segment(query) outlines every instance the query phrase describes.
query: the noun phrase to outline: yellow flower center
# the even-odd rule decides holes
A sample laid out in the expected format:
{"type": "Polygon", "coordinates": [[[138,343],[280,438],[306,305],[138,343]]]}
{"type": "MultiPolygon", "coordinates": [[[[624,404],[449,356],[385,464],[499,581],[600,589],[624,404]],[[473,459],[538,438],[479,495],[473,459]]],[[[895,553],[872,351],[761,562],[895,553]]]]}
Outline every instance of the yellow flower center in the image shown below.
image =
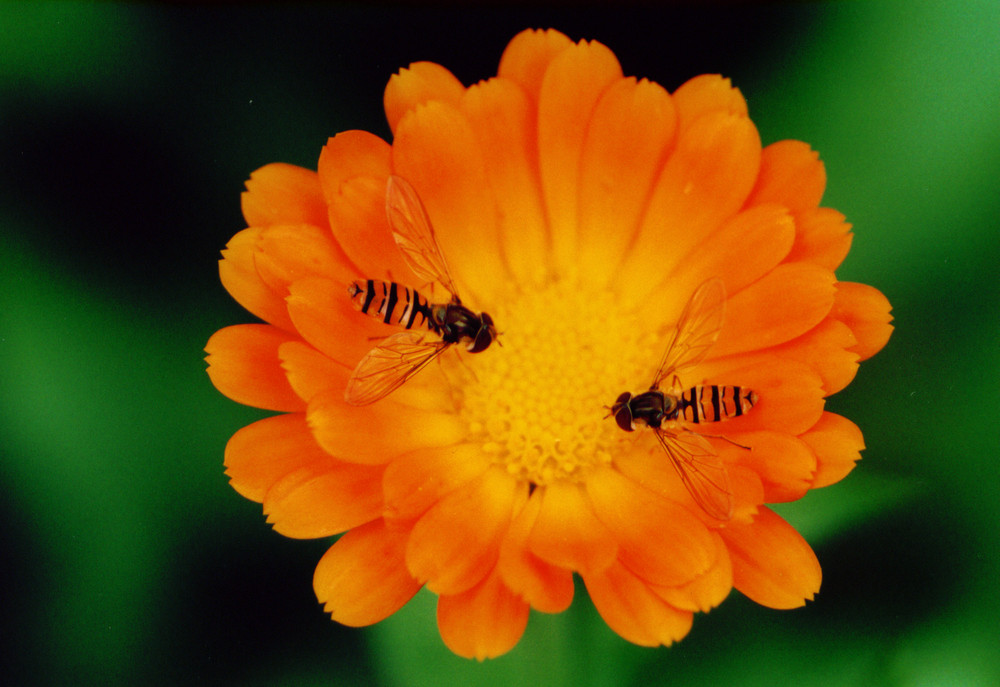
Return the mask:
{"type": "Polygon", "coordinates": [[[469,423],[471,439],[482,442],[484,451],[519,479],[541,486],[563,479],[582,480],[587,467],[610,462],[619,445],[631,439],[608,416],[610,406],[622,391],[643,391],[658,359],[655,334],[633,314],[621,312],[611,292],[584,289],[561,281],[540,288],[523,290],[513,285],[491,312],[501,334],[500,345],[474,357],[464,356],[476,382],[461,386],[461,416],[469,423]]]}

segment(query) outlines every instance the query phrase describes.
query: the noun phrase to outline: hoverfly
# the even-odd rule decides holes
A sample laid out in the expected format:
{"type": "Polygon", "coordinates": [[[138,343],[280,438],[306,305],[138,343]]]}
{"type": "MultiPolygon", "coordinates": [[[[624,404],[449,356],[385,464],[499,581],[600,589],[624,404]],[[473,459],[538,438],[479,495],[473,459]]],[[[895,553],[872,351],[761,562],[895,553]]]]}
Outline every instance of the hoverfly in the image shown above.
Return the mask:
{"type": "Polygon", "coordinates": [[[739,386],[721,385],[695,385],[683,391],[677,374],[699,363],[718,338],[724,318],[725,289],[721,279],[711,279],[698,287],[683,310],[648,390],[633,396],[630,392],[620,393],[610,410],[620,428],[632,432],[639,423],[651,428],[691,497],[711,517],[727,521],[732,515],[732,499],[726,467],[705,437],[684,427],[663,427],[665,423],[683,422],[696,424],[718,422],[741,416],[749,411],[758,400],[756,392],[739,386]],[[672,376],[672,389],[668,392],[660,389],[661,382],[672,376]]]}
{"type": "Polygon", "coordinates": [[[426,211],[414,188],[400,176],[390,176],[387,183],[386,204],[388,220],[395,241],[412,271],[420,278],[429,282],[438,281],[451,295],[450,302],[434,305],[415,290],[393,282],[371,279],[352,282],[347,290],[354,304],[360,311],[389,324],[401,325],[407,330],[391,335],[365,355],[353,371],[345,391],[345,400],[352,405],[367,405],[384,397],[398,388],[452,345],[464,342],[469,353],[478,353],[488,348],[497,335],[492,318],[486,313],[476,314],[461,303],[426,211]],[[439,337],[429,337],[426,332],[410,331],[416,324],[422,324],[439,337]]]}

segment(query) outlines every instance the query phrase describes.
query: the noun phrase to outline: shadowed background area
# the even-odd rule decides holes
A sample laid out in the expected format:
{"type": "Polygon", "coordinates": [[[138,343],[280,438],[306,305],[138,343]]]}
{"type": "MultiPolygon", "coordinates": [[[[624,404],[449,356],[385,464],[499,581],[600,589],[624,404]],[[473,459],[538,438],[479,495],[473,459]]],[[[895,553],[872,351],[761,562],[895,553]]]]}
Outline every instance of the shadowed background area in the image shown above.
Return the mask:
{"type": "Polygon", "coordinates": [[[1000,4],[985,0],[960,2],[721,4],[692,7],[482,7],[395,5],[183,5],[15,2],[0,4],[0,480],[0,633],[0,672],[9,684],[176,683],[403,685],[535,683],[717,685],[993,685],[1000,682],[996,619],[1000,612],[1000,515],[997,418],[999,217],[1000,4]],[[876,285],[894,304],[897,329],[889,344],[828,407],[861,425],[869,449],[849,479],[779,509],[812,543],[825,570],[822,594],[804,609],[782,612],[759,608],[735,593],[721,608],[697,619],[690,637],[670,649],[638,649],[612,634],[580,592],[570,612],[555,617],[534,614],[521,644],[505,657],[481,665],[451,656],[436,634],[433,596],[421,593],[402,612],[371,629],[354,630],[331,623],[312,596],[312,570],[329,542],[288,540],[271,531],[256,505],[230,490],[221,460],[229,435],[264,414],[222,398],[205,376],[202,347],[215,329],[252,319],[224,292],[217,275],[218,250],[242,227],[238,197],[251,170],[278,160],[313,168],[327,137],[354,127],[389,136],[380,104],[390,74],[418,59],[444,63],[466,84],[494,74],[505,42],[526,27],[554,27],[574,38],[597,38],[617,53],[626,74],[651,78],[672,90],[696,73],[722,72],[742,90],[765,143],[797,137],[821,152],[830,178],[824,203],[845,213],[856,229],[854,248],[837,276],[876,285]]]}

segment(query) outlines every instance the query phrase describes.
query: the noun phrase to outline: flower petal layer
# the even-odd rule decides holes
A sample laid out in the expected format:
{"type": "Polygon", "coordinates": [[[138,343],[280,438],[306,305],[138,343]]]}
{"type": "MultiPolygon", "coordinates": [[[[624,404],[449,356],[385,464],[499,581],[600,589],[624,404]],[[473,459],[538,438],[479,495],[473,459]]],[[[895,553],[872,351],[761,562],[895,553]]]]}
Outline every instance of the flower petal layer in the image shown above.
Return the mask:
{"type": "Polygon", "coordinates": [[[643,80],[623,79],[606,89],[598,102],[585,135],[579,168],[579,259],[581,271],[589,281],[602,288],[616,273],[617,267],[638,228],[655,180],[674,141],[676,114],[672,99],[660,85],[643,80]]]}
{"type": "Polygon", "coordinates": [[[281,345],[278,351],[282,366],[286,373],[289,383],[300,398],[307,402],[319,393],[332,389],[344,389],[351,371],[344,365],[335,361],[304,342],[298,341],[290,341],[281,345]]]}
{"type": "Polygon", "coordinates": [[[377,343],[374,338],[390,334],[395,330],[356,310],[349,297],[347,285],[333,280],[319,277],[308,277],[291,284],[286,306],[290,317],[300,335],[307,342],[331,359],[351,369],[377,343]]]}
{"type": "Polygon", "coordinates": [[[421,585],[409,575],[403,561],[406,536],[388,529],[378,520],[352,530],[340,538],[323,556],[316,568],[313,584],[317,598],[334,620],[345,625],[358,627],[373,624],[395,613],[420,589],[421,585]]]}
{"type": "Polygon", "coordinates": [[[258,317],[285,331],[295,331],[285,306],[285,292],[275,290],[262,279],[256,267],[256,254],[258,242],[265,229],[257,227],[245,229],[233,237],[222,252],[222,258],[219,262],[220,280],[225,288],[239,304],[258,317]]]}
{"type": "Polygon", "coordinates": [[[246,184],[247,189],[240,198],[244,217],[249,227],[263,227],[280,224],[305,224],[328,229],[327,211],[316,172],[298,166],[282,163],[271,163],[253,172],[246,184]]]}
{"type": "Polygon", "coordinates": [[[244,497],[257,502],[262,502],[268,490],[283,477],[302,466],[327,458],[310,435],[302,412],[268,417],[243,427],[230,438],[225,450],[226,473],[233,488],[244,497]]]}
{"type": "Polygon", "coordinates": [[[453,652],[460,656],[482,660],[502,655],[514,647],[522,636],[527,624],[529,613],[529,606],[513,594],[503,583],[495,571],[478,585],[460,594],[439,597],[437,612],[437,622],[442,639],[453,652]]]}
{"type": "Polygon", "coordinates": [[[628,304],[638,303],[647,294],[659,288],[669,288],[674,276],[684,264],[683,259],[711,236],[721,223],[736,213],[743,204],[756,178],[760,155],[760,137],[749,119],[724,112],[711,112],[695,119],[679,136],[674,150],[665,163],[649,201],[648,209],[630,252],[623,263],[618,289],[628,304]],[[669,243],[663,240],[665,231],[670,237],[669,243]]]}
{"type": "Polygon", "coordinates": [[[515,36],[508,44],[501,58],[498,70],[498,76],[510,79],[519,85],[533,103],[537,103],[543,80],[550,64],[558,55],[574,45],[566,35],[554,30],[525,30],[515,36]]]}
{"type": "Polygon", "coordinates": [[[819,207],[809,210],[805,210],[796,214],[796,237],[795,244],[786,259],[788,262],[805,261],[819,265],[832,271],[839,267],[849,250],[852,242],[851,224],[846,222],[843,214],[830,208],[819,207]]]}
{"type": "Polygon", "coordinates": [[[821,569],[813,551],[801,536],[786,521],[769,509],[762,507],[755,521],[749,525],[733,525],[719,531],[727,544],[733,563],[734,586],[742,593],[757,603],[776,609],[788,609],[802,606],[818,592],[821,581],[821,569]]]}
{"type": "Polygon", "coordinates": [[[438,243],[464,300],[471,303],[489,303],[497,287],[508,278],[499,244],[495,201],[487,181],[485,159],[469,120],[456,107],[434,101],[407,113],[397,127],[392,159],[394,173],[406,178],[416,189],[432,223],[438,243]]]}
{"type": "Polygon", "coordinates": [[[336,389],[315,395],[308,404],[307,419],[310,427],[319,444],[330,454],[344,461],[374,465],[387,463],[396,457],[423,447],[446,447],[461,443],[467,428],[455,415],[421,410],[400,405],[388,398],[371,406],[360,407],[349,405],[344,401],[342,390],[336,389]]]}
{"type": "Polygon", "coordinates": [[[263,419],[238,431],[226,445],[225,462],[231,485],[241,494],[264,505],[264,511],[275,530],[286,536],[298,538],[316,538],[336,534],[378,518],[382,509],[381,490],[382,469],[337,461],[322,450],[311,436],[303,414],[295,413],[263,419]]]}
{"type": "Polygon", "coordinates": [[[682,611],[670,605],[652,590],[649,585],[627,569],[624,565],[616,564],[599,573],[584,574],[583,578],[591,598],[600,615],[613,630],[628,641],[643,646],[669,645],[683,638],[690,630],[694,615],[689,611],[682,611]]]}
{"type": "Polygon", "coordinates": [[[754,284],[729,298],[726,308],[726,318],[717,343],[710,353],[714,356],[723,356],[752,351],[781,344],[805,333],[822,321],[833,305],[836,290],[833,274],[820,267],[799,263],[779,266],[754,284]]]}
{"type": "Polygon", "coordinates": [[[501,546],[497,569],[503,582],[534,609],[546,613],[560,613],[570,606],[574,593],[572,571],[549,564],[531,552],[528,541],[542,504],[540,493],[536,491],[514,518],[501,546]]]}
{"type": "MultiPolygon", "coordinates": [[[[718,526],[720,521],[713,518],[696,505],[669,459],[650,436],[644,449],[637,444],[636,449],[616,459],[615,466],[618,471],[635,483],[665,499],[685,505],[708,526],[718,526]]],[[[734,457],[737,453],[745,450],[729,442],[719,440],[714,442],[714,446],[727,470],[730,490],[733,502],[733,512],[730,522],[749,521],[756,512],[756,505],[763,501],[763,489],[759,475],[750,469],[739,465],[734,457]]]]}
{"type": "Polygon", "coordinates": [[[277,532],[292,538],[318,538],[339,534],[380,517],[383,507],[380,489],[383,467],[354,464],[327,458],[299,469],[283,477],[268,491],[263,503],[265,513],[277,532]]]}
{"type": "Polygon", "coordinates": [[[836,296],[831,316],[843,322],[851,329],[858,341],[853,350],[862,361],[868,359],[883,348],[888,341],[893,329],[891,322],[891,305],[882,293],[869,285],[850,282],[838,282],[836,296]]]}
{"type": "Polygon", "coordinates": [[[825,411],[820,419],[812,429],[801,435],[800,439],[814,451],[817,461],[817,468],[813,481],[812,488],[819,488],[838,482],[850,472],[861,457],[860,453],[865,447],[861,431],[853,422],[841,416],[825,411]]]}
{"type": "Polygon", "coordinates": [[[384,92],[384,108],[390,127],[395,135],[399,122],[408,112],[429,101],[436,101],[454,105],[458,103],[465,91],[460,81],[448,70],[439,64],[425,61],[413,63],[391,76],[384,92]]]}
{"type": "Polygon", "coordinates": [[[355,277],[356,272],[329,234],[328,230],[311,225],[298,225],[282,224],[271,226],[262,231],[257,240],[254,253],[254,264],[261,279],[276,293],[286,296],[288,287],[292,282],[310,276],[332,277],[346,284],[355,277]]]}
{"type": "Polygon", "coordinates": [[[538,156],[541,184],[552,240],[551,248],[555,267],[561,275],[577,272],[577,226],[579,207],[579,170],[585,140],[593,111],[603,92],[622,77],[621,67],[613,53],[605,46],[596,42],[580,42],[558,53],[549,64],[542,82],[538,103],[538,156]]]}
{"type": "Polygon", "coordinates": [[[468,120],[484,159],[489,161],[486,171],[486,181],[493,198],[484,202],[481,212],[495,208],[500,253],[507,268],[518,283],[541,284],[551,268],[547,247],[549,243],[548,229],[540,191],[535,144],[535,113],[525,93],[511,79],[495,78],[469,87],[461,102],[461,109],[468,120]]]}
{"type": "Polygon", "coordinates": [[[748,116],[747,104],[739,89],[733,87],[730,80],[717,74],[706,74],[693,77],[677,88],[673,95],[683,128],[685,128],[701,116],[714,111],[719,111],[743,117],[748,116]]]}
{"type": "Polygon", "coordinates": [[[795,437],[779,432],[762,431],[729,436],[739,444],[751,447],[750,451],[740,451],[741,464],[751,468],[762,477],[764,488],[764,500],[771,503],[791,501],[800,498],[811,487],[817,465],[816,456],[807,444],[795,437]]]}
{"type": "Polygon", "coordinates": [[[855,377],[858,367],[858,355],[851,350],[857,345],[857,340],[849,328],[838,320],[829,317],[805,334],[784,344],[762,351],[758,354],[751,353],[743,355],[748,362],[752,361],[757,355],[769,357],[776,356],[809,365],[821,377],[825,395],[831,395],[847,386],[855,377]]]}
{"type": "Polygon", "coordinates": [[[318,160],[318,173],[324,197],[328,206],[329,222],[333,235],[354,267],[358,277],[394,280],[414,285],[416,279],[408,267],[389,230],[385,201],[387,180],[390,173],[391,146],[379,137],[364,131],[347,131],[329,139],[318,160]]]}
{"type": "Polygon", "coordinates": [[[714,564],[708,569],[686,584],[669,587],[650,585],[651,590],[672,606],[682,611],[705,612],[718,605],[729,595],[733,585],[732,563],[724,542],[718,534],[713,532],[713,538],[717,552],[714,564]]]}
{"type": "Polygon", "coordinates": [[[532,553],[553,565],[581,572],[595,572],[605,569],[614,562],[618,548],[613,535],[596,517],[592,506],[583,489],[577,485],[563,482],[555,482],[544,487],[540,509],[537,519],[528,539],[528,544],[532,553]]]}
{"type": "Polygon", "coordinates": [[[819,420],[824,408],[824,391],[821,378],[810,366],[771,356],[763,356],[753,359],[751,365],[736,367],[747,362],[741,355],[723,360],[702,363],[695,372],[703,371],[704,375],[697,375],[694,379],[703,379],[706,384],[731,384],[755,391],[759,397],[751,412],[715,425],[712,430],[724,435],[756,430],[784,432],[796,436],[808,430],[819,420]]]}
{"type": "Polygon", "coordinates": [[[219,391],[235,401],[255,407],[271,410],[292,412],[305,410],[305,404],[295,393],[281,367],[278,350],[282,344],[292,339],[288,333],[268,325],[247,324],[230,326],[217,331],[209,340],[206,346],[209,377],[219,391]]]}
{"type": "Polygon", "coordinates": [[[413,527],[407,547],[406,561],[411,574],[436,593],[450,595],[466,591],[480,582],[494,569],[499,553],[500,543],[510,521],[517,483],[513,477],[499,468],[494,467],[442,498],[427,511],[413,527]]]}
{"type": "Polygon", "coordinates": [[[749,206],[765,203],[779,203],[796,212],[804,211],[817,207],[825,189],[826,179],[825,167],[819,159],[819,155],[805,143],[793,140],[784,140],[769,145],[762,151],[759,178],[747,202],[749,206]]]}
{"type": "MultiPolygon", "coordinates": [[[[684,269],[678,272],[669,284],[670,288],[680,294],[691,294],[707,279],[717,277],[723,280],[727,294],[737,293],[767,274],[785,258],[795,239],[795,223],[785,208],[774,204],[758,206],[738,213],[723,222],[719,228],[691,253],[683,259],[684,269]]],[[[663,313],[654,312],[652,302],[648,308],[650,317],[662,317],[663,313]]]]}
{"type": "Polygon", "coordinates": [[[709,568],[717,552],[712,538],[703,523],[686,509],[675,502],[661,498],[612,469],[597,469],[587,480],[587,492],[598,518],[613,535],[619,547],[618,560],[633,573],[650,583],[664,585],[678,585],[686,583],[709,568]]]}
{"type": "Polygon", "coordinates": [[[478,478],[489,469],[489,463],[485,458],[480,446],[473,444],[460,444],[443,450],[437,447],[414,451],[398,457],[389,464],[384,475],[383,490],[385,501],[385,518],[391,525],[408,528],[433,505],[449,494],[478,478]]]}

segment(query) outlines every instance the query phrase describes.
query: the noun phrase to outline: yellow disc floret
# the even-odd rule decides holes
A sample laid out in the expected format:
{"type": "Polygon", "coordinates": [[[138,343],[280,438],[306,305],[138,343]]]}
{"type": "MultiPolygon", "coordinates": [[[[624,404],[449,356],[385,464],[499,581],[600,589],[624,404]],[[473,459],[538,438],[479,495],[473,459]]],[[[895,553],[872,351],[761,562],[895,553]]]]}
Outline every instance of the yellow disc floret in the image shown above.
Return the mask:
{"type": "Polygon", "coordinates": [[[502,344],[468,362],[475,381],[461,386],[460,414],[468,421],[472,440],[482,442],[484,451],[518,478],[537,486],[564,479],[579,479],[589,466],[611,462],[617,446],[628,438],[608,419],[608,408],[620,392],[643,386],[656,361],[654,337],[635,315],[620,312],[612,293],[605,290],[589,290],[560,281],[540,288],[522,289],[515,286],[492,308],[502,344]]]}

